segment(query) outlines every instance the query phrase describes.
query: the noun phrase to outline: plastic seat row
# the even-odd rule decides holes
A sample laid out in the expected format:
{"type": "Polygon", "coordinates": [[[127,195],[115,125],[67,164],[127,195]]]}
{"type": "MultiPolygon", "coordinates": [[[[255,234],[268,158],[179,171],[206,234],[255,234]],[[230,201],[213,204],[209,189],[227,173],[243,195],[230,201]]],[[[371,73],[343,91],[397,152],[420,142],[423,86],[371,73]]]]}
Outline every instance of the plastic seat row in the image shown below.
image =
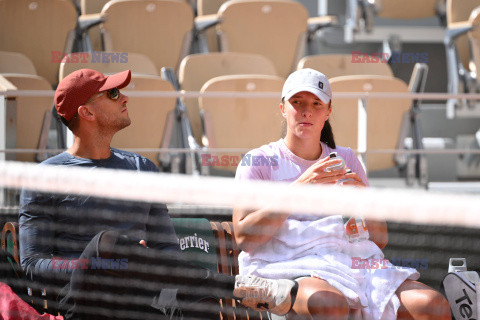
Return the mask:
{"type": "MultiPolygon", "coordinates": [[[[281,138],[283,131],[283,125],[278,106],[284,79],[277,76],[272,63],[262,56],[238,53],[189,54],[180,65],[180,89],[205,93],[220,92],[279,92],[278,97],[264,98],[244,97],[236,98],[228,95],[221,98],[216,97],[186,98],[181,102],[187,106],[183,111],[187,121],[182,123],[175,116],[174,110],[179,111],[175,97],[131,97],[129,107],[132,125],[118,133],[112,142],[113,146],[123,148],[151,149],[173,147],[189,147],[203,153],[197,160],[196,169],[204,174],[232,173],[241,159],[241,155],[247,150],[281,138]],[[187,139],[199,141],[200,146],[174,145],[175,127],[192,125],[194,134],[187,139]],[[208,153],[215,148],[234,148],[244,150],[231,153],[208,153]],[[222,156],[227,156],[229,161],[221,163],[222,156]]],[[[338,143],[361,149],[367,146],[371,149],[382,148],[388,149],[403,148],[402,139],[406,136],[409,122],[403,114],[411,108],[411,99],[400,100],[396,109],[393,102],[382,99],[368,101],[368,141],[359,141],[358,128],[359,124],[358,103],[355,99],[334,99],[334,113],[332,120],[338,143]],[[394,116],[387,119],[383,116],[386,112],[394,116]],[[385,110],[385,105],[392,105],[392,110],[385,110]]],[[[408,92],[407,86],[400,80],[393,78],[388,64],[380,63],[365,71],[365,64],[353,63],[350,55],[327,55],[302,58],[297,68],[312,67],[323,71],[331,78],[334,92],[360,92],[365,91],[408,92]]],[[[99,63],[91,54],[85,53],[86,62],[72,62],[71,56],[66,57],[60,68],[60,79],[79,68],[93,68],[106,73],[113,73],[132,68],[133,75],[131,84],[126,88],[126,92],[153,91],[175,92],[175,87],[160,76],[148,58],[138,54],[128,54],[128,61],[124,63],[99,63]]],[[[371,155],[366,163],[370,171],[393,167],[396,161],[405,167],[406,161],[390,155],[371,155]]],[[[153,160],[156,164],[174,172],[183,171],[169,154],[154,152],[140,152],[153,160]]],[[[44,103],[47,110],[51,104],[51,100],[44,103]]],[[[186,173],[191,173],[194,168],[186,168],[186,173]]]]}
{"type": "MultiPolygon", "coordinates": [[[[97,15],[87,14],[99,10],[101,0],[93,4],[85,0],[81,2],[81,12],[86,14],[78,15],[74,2],[62,0],[47,0],[39,2],[28,0],[5,0],[0,3],[0,51],[20,52],[28,56],[33,62],[39,75],[47,79],[52,86],[56,86],[59,63],[65,54],[78,51],[90,51],[83,38],[88,34],[88,30],[98,24],[101,32],[102,49],[106,51],[143,53],[148,56],[160,71],[163,66],[177,70],[181,59],[191,52],[191,39],[197,35],[201,23],[194,24],[194,11],[186,1],[172,0],[114,0],[105,4],[97,15]],[[27,25],[18,21],[28,21],[27,25]]],[[[303,54],[309,19],[307,11],[300,3],[288,0],[234,0],[223,4],[217,15],[216,28],[220,35],[222,51],[256,53],[264,55],[273,62],[277,71],[281,76],[285,76],[293,70],[298,60],[303,54]],[[283,18],[289,15],[289,24],[283,23],[283,18]]],[[[314,26],[324,26],[330,23],[310,21],[314,26]]]]}

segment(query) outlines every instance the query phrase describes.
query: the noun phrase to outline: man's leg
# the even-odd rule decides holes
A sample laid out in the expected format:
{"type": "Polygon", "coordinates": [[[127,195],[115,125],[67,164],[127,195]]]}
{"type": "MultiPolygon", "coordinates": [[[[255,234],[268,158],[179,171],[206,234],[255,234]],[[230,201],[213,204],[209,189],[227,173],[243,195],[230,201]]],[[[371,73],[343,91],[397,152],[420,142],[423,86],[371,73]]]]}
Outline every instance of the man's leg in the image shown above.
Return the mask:
{"type": "MultiPolygon", "coordinates": [[[[72,276],[70,295],[77,304],[77,311],[79,305],[93,305],[92,298],[100,298],[88,293],[99,289],[107,302],[123,306],[134,305],[150,306],[154,296],[161,292],[159,298],[166,299],[177,304],[178,308],[190,314],[200,312],[202,316],[195,316],[196,319],[218,317],[218,305],[204,303],[222,297],[249,299],[249,306],[256,307],[256,300],[261,306],[257,309],[275,308],[281,304],[279,311],[285,309],[290,300],[290,290],[295,282],[288,280],[279,281],[262,279],[255,277],[237,277],[220,274],[192,264],[182,258],[181,252],[160,251],[146,248],[113,231],[108,231],[97,235],[89,244],[84,251],[81,258],[91,262],[88,268],[76,270],[72,276]],[[109,261],[125,261],[124,267],[115,270],[93,269],[93,261],[100,258],[109,261]],[[128,297],[127,292],[135,292],[133,296],[128,297]],[[103,292],[115,293],[104,296],[103,292]],[[139,292],[145,293],[139,296],[139,292]]],[[[157,305],[165,305],[165,303],[157,300],[157,305]]]]}
{"type": "MultiPolygon", "coordinates": [[[[108,265],[102,266],[102,257],[99,251],[100,247],[100,242],[103,232],[96,235],[90,242],[84,250],[79,259],[79,268],[74,270],[71,276],[69,285],[63,291],[59,297],[60,301],[60,310],[66,319],[85,319],[89,320],[106,319],[160,319],[162,318],[158,311],[150,307],[152,299],[152,293],[144,289],[136,283],[132,283],[132,279],[125,278],[126,274],[119,271],[119,268],[108,268],[108,265]]],[[[105,262],[111,262],[114,260],[105,258],[105,262]]]]}

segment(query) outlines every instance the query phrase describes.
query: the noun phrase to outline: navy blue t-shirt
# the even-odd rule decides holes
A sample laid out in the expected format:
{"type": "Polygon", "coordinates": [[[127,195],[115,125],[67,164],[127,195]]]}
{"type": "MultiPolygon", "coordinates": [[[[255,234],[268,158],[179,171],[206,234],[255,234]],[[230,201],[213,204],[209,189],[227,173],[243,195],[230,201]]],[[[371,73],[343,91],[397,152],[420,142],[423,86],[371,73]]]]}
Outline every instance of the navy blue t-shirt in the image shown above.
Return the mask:
{"type": "MultiPolygon", "coordinates": [[[[27,190],[22,190],[20,201],[19,221],[20,253],[21,264],[29,279],[34,280],[38,276],[42,278],[47,274],[56,273],[69,274],[73,270],[66,266],[59,268],[52,265],[52,259],[77,259],[91,239],[99,232],[103,230],[118,230],[134,241],[145,240],[150,248],[161,250],[179,250],[177,237],[166,206],[162,204],[95,198],[91,196],[85,195],[50,194],[27,190]]],[[[75,157],[65,152],[44,161],[40,165],[78,166],[83,167],[117,169],[158,172],[157,167],[148,159],[137,154],[111,148],[111,155],[108,159],[94,160],[75,157]]]]}

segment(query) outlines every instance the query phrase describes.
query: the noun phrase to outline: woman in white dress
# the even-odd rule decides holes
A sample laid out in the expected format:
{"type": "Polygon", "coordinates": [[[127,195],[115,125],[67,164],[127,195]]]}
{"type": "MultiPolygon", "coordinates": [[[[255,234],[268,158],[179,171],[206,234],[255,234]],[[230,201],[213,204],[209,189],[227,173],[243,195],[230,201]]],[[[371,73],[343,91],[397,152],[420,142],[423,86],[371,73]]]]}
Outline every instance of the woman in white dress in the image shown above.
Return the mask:
{"type": "MultiPolygon", "coordinates": [[[[384,259],[382,251],[388,240],[386,222],[365,220],[367,231],[354,241],[346,235],[343,216],[329,216],[321,218],[303,213],[283,214],[264,208],[256,211],[234,209],[233,218],[236,240],[242,251],[239,257],[240,273],[244,275],[250,274],[270,278],[290,278],[298,281],[298,290],[291,309],[285,311],[286,315],[269,314],[272,319],[346,319],[350,316],[359,319],[450,319],[450,309],[447,301],[440,293],[417,281],[419,274],[414,268],[397,268],[384,259]]],[[[333,110],[331,98],[332,94],[329,80],[321,73],[312,69],[303,69],[290,74],[284,85],[280,110],[286,120],[287,132],[284,138],[250,151],[248,156],[265,159],[265,161],[245,162],[237,167],[236,180],[267,180],[287,182],[293,184],[335,184],[364,187],[369,185],[362,165],[351,149],[336,146],[330,124],[328,120],[333,110]],[[328,167],[341,163],[343,158],[345,165],[343,169],[328,171],[328,167]],[[336,152],[342,159],[329,159],[330,152],[336,152]]]]}

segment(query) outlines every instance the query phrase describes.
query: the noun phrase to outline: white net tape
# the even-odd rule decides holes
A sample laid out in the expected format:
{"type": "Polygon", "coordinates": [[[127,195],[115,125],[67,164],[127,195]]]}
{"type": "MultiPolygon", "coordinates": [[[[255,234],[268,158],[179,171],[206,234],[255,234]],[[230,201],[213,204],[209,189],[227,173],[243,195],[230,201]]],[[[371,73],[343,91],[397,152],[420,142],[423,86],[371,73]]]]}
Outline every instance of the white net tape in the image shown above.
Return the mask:
{"type": "Polygon", "coordinates": [[[320,215],[335,214],[353,215],[374,219],[385,219],[392,221],[419,224],[447,225],[480,228],[479,216],[480,198],[475,195],[464,195],[428,192],[423,190],[409,190],[341,187],[314,185],[292,186],[281,183],[253,181],[239,183],[230,178],[191,176],[171,174],[135,172],[103,169],[93,171],[89,169],[68,167],[46,166],[15,162],[1,162],[0,167],[0,186],[7,188],[24,188],[52,193],[83,194],[107,198],[155,202],[195,204],[222,206],[234,206],[240,208],[261,208],[267,206],[277,212],[300,212],[320,215]]]}
{"type": "MultiPolygon", "coordinates": [[[[480,100],[480,94],[475,94],[467,93],[463,94],[443,93],[410,93],[388,92],[334,92],[332,98],[335,99],[350,99],[354,98],[363,99],[377,98],[388,99],[408,99],[431,100],[463,99],[470,100],[480,100]]],[[[130,97],[168,97],[187,98],[214,97],[242,98],[246,97],[253,98],[280,98],[280,92],[241,92],[235,91],[229,92],[225,91],[219,92],[211,92],[189,91],[182,90],[173,92],[153,91],[130,91],[126,88],[123,92],[130,97]]],[[[49,90],[8,90],[4,91],[0,91],[0,96],[17,97],[24,97],[28,96],[39,97],[54,97],[55,91],[49,90]]]]}

